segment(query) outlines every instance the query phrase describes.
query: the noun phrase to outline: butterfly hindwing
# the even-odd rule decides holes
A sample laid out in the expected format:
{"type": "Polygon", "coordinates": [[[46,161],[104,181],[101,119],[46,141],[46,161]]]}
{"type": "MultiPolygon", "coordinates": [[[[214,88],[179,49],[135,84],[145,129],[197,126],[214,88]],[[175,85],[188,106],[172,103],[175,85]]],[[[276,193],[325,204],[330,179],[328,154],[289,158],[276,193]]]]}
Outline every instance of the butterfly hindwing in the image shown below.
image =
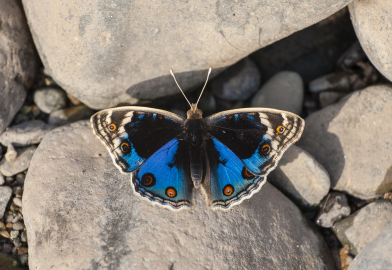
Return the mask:
{"type": "Polygon", "coordinates": [[[101,111],[92,116],[90,121],[95,135],[104,143],[112,157],[114,162],[121,171],[125,173],[134,171],[148,158],[183,131],[183,124],[185,119],[175,114],[165,111],[141,107],[120,107],[113,109],[109,109],[101,111]]]}
{"type": "Polygon", "coordinates": [[[215,138],[211,138],[206,141],[209,173],[209,181],[205,181],[203,186],[209,198],[209,207],[215,209],[228,210],[233,206],[240,203],[245,199],[249,198],[262,187],[266,178],[252,174],[235,154],[228,148],[215,138]]]}
{"type": "Polygon", "coordinates": [[[233,152],[246,166],[251,172],[257,175],[265,176],[276,167],[277,163],[289,146],[296,142],[301,136],[305,123],[303,119],[296,115],[288,112],[270,109],[254,108],[233,110],[216,114],[206,118],[209,133],[216,138],[233,152]]]}
{"type": "Polygon", "coordinates": [[[191,207],[193,203],[191,194],[193,186],[192,181],[190,177],[189,160],[186,150],[187,146],[184,140],[173,139],[157,151],[142,164],[140,168],[132,175],[132,182],[134,186],[134,190],[143,197],[151,201],[175,210],[191,207]]]}

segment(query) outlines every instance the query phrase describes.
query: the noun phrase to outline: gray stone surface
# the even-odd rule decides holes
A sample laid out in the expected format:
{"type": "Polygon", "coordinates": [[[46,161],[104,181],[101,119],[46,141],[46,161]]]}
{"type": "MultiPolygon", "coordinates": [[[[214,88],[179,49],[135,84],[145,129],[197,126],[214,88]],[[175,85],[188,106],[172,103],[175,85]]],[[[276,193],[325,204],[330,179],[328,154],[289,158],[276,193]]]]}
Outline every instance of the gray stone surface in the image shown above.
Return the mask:
{"type": "Polygon", "coordinates": [[[287,71],[282,71],[273,76],[271,79],[266,82],[252,99],[251,104],[252,107],[261,107],[278,109],[287,111],[292,112],[296,114],[301,114],[302,110],[304,95],[304,88],[303,83],[301,78],[298,73],[287,71]]]}
{"type": "Polygon", "coordinates": [[[7,161],[3,158],[0,162],[0,172],[5,176],[12,176],[25,170],[29,167],[30,161],[37,147],[35,146],[31,146],[29,147],[17,148],[16,151],[18,152],[18,156],[15,161],[11,162],[7,161]]]}
{"type": "Polygon", "coordinates": [[[70,269],[260,269],[334,269],[330,255],[324,241],[294,204],[268,183],[253,197],[227,212],[207,210],[203,195],[199,190],[195,191],[195,208],[191,211],[174,212],[149,203],[134,194],[131,187],[129,175],[121,174],[114,165],[106,149],[93,135],[88,121],[80,121],[73,124],[56,129],[44,138],[34,156],[26,178],[23,200],[23,213],[29,241],[29,269],[58,268],[70,269]]]}
{"type": "Polygon", "coordinates": [[[318,205],[328,192],[330,187],[330,180],[328,175],[324,168],[307,152],[294,145],[286,151],[275,170],[270,173],[267,180],[271,183],[291,199],[299,206],[304,209],[308,210],[318,205]]]}
{"type": "Polygon", "coordinates": [[[51,112],[65,108],[67,104],[67,98],[66,94],[63,90],[56,88],[50,87],[45,88],[37,89],[34,93],[34,100],[35,104],[39,107],[39,109],[45,113],[50,114],[51,112]]]}
{"type": "Polygon", "coordinates": [[[18,155],[18,152],[17,152],[12,144],[8,144],[7,151],[5,155],[4,156],[5,160],[9,162],[11,162],[15,161],[18,155]]]}
{"type": "Polygon", "coordinates": [[[47,124],[40,120],[33,120],[8,128],[4,133],[0,135],[0,143],[6,146],[12,143],[12,145],[18,147],[30,145],[35,144],[39,144],[43,137],[50,131],[55,127],[47,124]]]}
{"type": "Polygon", "coordinates": [[[326,91],[327,92],[323,92],[319,93],[319,102],[321,107],[323,108],[333,104],[337,102],[347,94],[347,93],[342,92],[338,92],[326,91]]]}
{"type": "Polygon", "coordinates": [[[322,227],[329,228],[336,222],[340,220],[344,217],[350,216],[351,210],[348,204],[347,198],[344,193],[336,192],[331,192],[326,199],[321,203],[320,208],[321,208],[316,220],[316,224],[322,227]]]}
{"type": "Polygon", "coordinates": [[[348,270],[379,270],[392,269],[392,223],[390,223],[375,239],[367,244],[363,249],[354,259],[349,266],[348,270]]]}
{"type": "Polygon", "coordinates": [[[0,0],[0,23],[1,27],[0,36],[0,133],[8,126],[17,112],[23,104],[26,96],[26,87],[30,87],[33,82],[38,63],[38,59],[30,33],[19,1],[13,0],[0,0]]]}
{"type": "Polygon", "coordinates": [[[350,76],[352,75],[346,72],[336,72],[334,73],[328,74],[314,80],[309,83],[309,91],[313,93],[317,93],[323,91],[342,91],[347,92],[351,90],[351,83],[350,76]]]}
{"type": "Polygon", "coordinates": [[[4,176],[0,173],[0,186],[4,184],[5,182],[4,176]]]}
{"type": "Polygon", "coordinates": [[[331,180],[331,187],[336,190],[345,191],[357,197],[364,199],[374,198],[392,189],[392,135],[392,128],[390,124],[392,112],[392,87],[388,85],[370,86],[364,90],[355,92],[345,97],[338,103],[327,107],[312,114],[306,118],[306,125],[303,135],[297,145],[310,153],[327,171],[331,180]]]}
{"type": "Polygon", "coordinates": [[[135,103],[139,99],[153,99],[179,92],[169,73],[169,67],[175,71],[181,86],[186,90],[202,84],[205,80],[206,71],[210,66],[217,70],[231,65],[258,49],[324,19],[347,5],[352,0],[305,0],[282,1],[256,0],[248,1],[244,4],[230,1],[174,1],[157,4],[153,1],[138,0],[133,2],[123,0],[115,3],[103,2],[98,4],[91,0],[85,1],[83,5],[75,2],[65,4],[59,0],[38,1],[26,0],[23,3],[36,45],[46,69],[61,86],[65,90],[93,109],[112,107],[121,103],[135,103]]]}
{"type": "Polygon", "coordinates": [[[353,215],[334,224],[333,229],[341,243],[350,245],[351,253],[355,255],[359,253],[368,243],[374,240],[385,227],[392,222],[392,203],[389,201],[380,200],[371,203],[361,209],[353,215]]]}
{"type": "Polygon", "coordinates": [[[9,200],[10,200],[12,193],[12,188],[11,188],[7,186],[0,186],[0,220],[4,215],[4,213],[9,200]]]}
{"type": "Polygon", "coordinates": [[[219,75],[211,82],[210,87],[215,96],[222,99],[227,100],[246,100],[256,92],[260,85],[261,78],[260,73],[254,61],[249,58],[244,58],[244,59],[235,64],[223,72],[219,75]]]}
{"type": "Polygon", "coordinates": [[[353,2],[349,6],[351,16],[354,28],[363,49],[372,63],[384,76],[390,80],[392,80],[392,65],[390,64],[392,60],[392,47],[389,45],[392,44],[392,36],[390,32],[392,21],[392,1],[376,0],[369,1],[363,0],[358,0],[353,2]]]}
{"type": "Polygon", "coordinates": [[[49,124],[58,126],[63,125],[65,125],[76,121],[84,119],[88,119],[94,114],[93,110],[84,105],[79,105],[77,106],[65,109],[55,111],[51,113],[48,120],[49,124]]]}

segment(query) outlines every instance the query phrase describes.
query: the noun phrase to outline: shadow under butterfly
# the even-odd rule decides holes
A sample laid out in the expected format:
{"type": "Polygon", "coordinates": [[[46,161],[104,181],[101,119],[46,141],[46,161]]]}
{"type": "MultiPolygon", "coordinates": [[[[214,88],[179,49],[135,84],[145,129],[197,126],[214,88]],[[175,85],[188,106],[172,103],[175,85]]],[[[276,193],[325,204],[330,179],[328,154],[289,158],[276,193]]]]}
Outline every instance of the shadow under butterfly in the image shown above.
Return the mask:
{"type": "Polygon", "coordinates": [[[292,113],[268,108],[249,108],[230,110],[218,113],[203,119],[202,112],[197,105],[204,90],[211,72],[211,67],[202,91],[196,104],[191,104],[178,84],[172,71],[170,71],[176,83],[191,107],[187,114],[187,119],[173,113],[162,110],[133,106],[102,110],[94,115],[90,119],[95,136],[99,138],[107,148],[116,166],[124,173],[130,173],[132,186],[135,193],[155,204],[173,210],[190,209],[194,204],[192,197],[193,188],[203,188],[208,207],[213,210],[227,210],[247,199],[260,190],[266,181],[267,176],[276,166],[285,151],[300,138],[306,121],[292,113]]]}

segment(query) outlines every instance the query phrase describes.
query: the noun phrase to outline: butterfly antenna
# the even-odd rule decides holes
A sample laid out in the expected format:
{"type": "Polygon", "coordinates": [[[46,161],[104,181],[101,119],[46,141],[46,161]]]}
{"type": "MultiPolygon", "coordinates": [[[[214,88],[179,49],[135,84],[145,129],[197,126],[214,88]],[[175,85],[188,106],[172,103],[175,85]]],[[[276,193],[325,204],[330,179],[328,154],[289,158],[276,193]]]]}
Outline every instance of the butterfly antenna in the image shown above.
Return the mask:
{"type": "Polygon", "coordinates": [[[176,84],[177,84],[178,87],[181,91],[183,95],[189,104],[191,108],[192,107],[191,103],[189,101],[181,88],[176,80],[175,76],[174,75],[172,69],[170,69],[170,72],[174,79],[176,84]]]}
{"type": "Polygon", "coordinates": [[[198,99],[196,103],[196,107],[197,107],[197,103],[198,104],[201,97],[208,81],[210,73],[211,73],[212,68],[210,66],[208,73],[206,81],[201,92],[201,94],[200,94],[198,99]]]}

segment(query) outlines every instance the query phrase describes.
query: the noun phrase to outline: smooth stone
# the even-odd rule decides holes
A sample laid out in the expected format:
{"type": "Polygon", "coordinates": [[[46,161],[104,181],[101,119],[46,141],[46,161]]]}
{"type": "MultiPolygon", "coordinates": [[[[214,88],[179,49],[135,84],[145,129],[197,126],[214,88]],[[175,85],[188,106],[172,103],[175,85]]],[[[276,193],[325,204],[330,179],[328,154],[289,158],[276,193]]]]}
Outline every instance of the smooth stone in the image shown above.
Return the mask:
{"type": "Polygon", "coordinates": [[[94,111],[84,105],[79,105],[77,106],[61,110],[55,111],[51,113],[48,120],[49,124],[57,126],[64,125],[74,122],[79,120],[88,119],[94,114],[94,111]]]}
{"type": "Polygon", "coordinates": [[[13,189],[13,194],[18,195],[22,195],[23,193],[23,191],[21,187],[19,186],[14,186],[13,189]]]}
{"type": "Polygon", "coordinates": [[[18,255],[20,255],[28,253],[28,248],[24,247],[20,247],[19,249],[18,247],[18,255]]]}
{"type": "Polygon", "coordinates": [[[69,269],[81,268],[86,269],[108,268],[121,269],[159,269],[163,267],[175,269],[203,269],[207,268],[220,269],[270,269],[298,268],[307,269],[333,269],[333,262],[324,240],[310,224],[295,205],[271,185],[266,183],[261,190],[252,197],[229,211],[211,211],[206,207],[204,195],[198,190],[194,190],[195,208],[191,211],[182,211],[174,212],[152,204],[134,194],[130,182],[130,175],[123,174],[115,167],[107,150],[93,135],[89,121],[81,121],[53,130],[43,140],[33,158],[27,174],[23,199],[23,213],[29,241],[29,269],[60,268],[67,263],[69,269]],[[47,198],[56,197],[56,204],[47,198]],[[248,259],[238,261],[239,257],[248,259]],[[84,228],[82,235],[79,228],[84,228]]]}
{"type": "Polygon", "coordinates": [[[5,182],[4,176],[0,173],[0,186],[4,184],[5,182]]]}
{"type": "Polygon", "coordinates": [[[344,193],[336,192],[331,192],[325,201],[320,205],[321,209],[318,215],[316,220],[316,224],[322,227],[328,228],[332,227],[334,223],[340,220],[344,217],[350,216],[351,210],[348,204],[347,198],[344,193]]]}
{"type": "Polygon", "coordinates": [[[7,160],[2,160],[0,163],[0,170],[3,175],[8,176],[12,176],[25,170],[29,167],[30,162],[37,147],[35,146],[31,146],[27,147],[21,148],[16,149],[18,153],[18,156],[15,161],[11,162],[5,161],[7,160]]]}
{"type": "Polygon", "coordinates": [[[18,237],[19,235],[19,231],[12,230],[10,233],[11,239],[14,239],[18,237]]]}
{"type": "Polygon", "coordinates": [[[27,145],[39,144],[44,136],[54,128],[54,126],[46,124],[46,123],[40,120],[33,120],[8,128],[4,133],[0,135],[0,143],[6,146],[11,144],[16,147],[29,146],[27,145]]]}
{"type": "Polygon", "coordinates": [[[137,0],[133,2],[121,0],[114,4],[107,2],[97,5],[95,0],[86,0],[83,5],[72,1],[65,5],[59,0],[49,0],[35,1],[22,1],[35,43],[45,67],[55,81],[65,90],[91,108],[98,109],[107,108],[126,103],[134,104],[141,99],[154,99],[179,93],[169,72],[170,67],[176,72],[178,82],[184,90],[188,90],[203,84],[206,77],[206,71],[211,65],[216,71],[212,76],[216,75],[223,69],[237,62],[254,51],[324,19],[346,6],[352,0],[326,0],[321,2],[317,0],[270,1],[264,0],[247,2],[246,6],[232,1],[222,3],[218,0],[205,2],[193,0],[189,2],[179,1],[166,2],[156,6],[154,1],[137,0]]]}
{"type": "Polygon", "coordinates": [[[26,253],[27,254],[23,254],[19,256],[19,259],[21,266],[26,266],[28,263],[28,254],[26,253]]]}
{"type": "Polygon", "coordinates": [[[375,239],[382,230],[392,222],[392,203],[388,201],[380,200],[369,204],[347,218],[335,223],[333,229],[342,244],[350,244],[351,254],[357,255],[366,245],[368,243],[375,239]]]}
{"type": "Polygon", "coordinates": [[[392,115],[392,87],[388,85],[375,85],[348,95],[339,102],[318,111],[305,118],[306,124],[303,135],[296,145],[310,153],[327,171],[330,177],[332,189],[346,192],[362,199],[371,199],[392,190],[392,135],[392,127],[389,123],[392,115]]]}
{"type": "MultiPolygon", "coordinates": [[[[14,218],[12,214],[10,215],[8,215],[5,220],[7,223],[7,224],[10,223],[12,223],[12,222],[14,218]]],[[[11,228],[12,228],[12,224],[11,224],[11,228]]]]}
{"type": "Polygon", "coordinates": [[[20,248],[22,244],[20,238],[18,237],[14,239],[12,240],[14,241],[12,241],[15,247],[19,249],[20,248]]]}
{"type": "Polygon", "coordinates": [[[360,44],[358,40],[356,40],[342,55],[337,62],[337,64],[341,69],[345,70],[355,68],[358,62],[359,62],[367,60],[367,57],[360,44]]]}
{"type": "Polygon", "coordinates": [[[367,244],[358,254],[354,259],[347,270],[368,270],[370,269],[375,270],[379,270],[392,269],[392,223],[390,223],[375,239],[367,244]]]}
{"type": "Polygon", "coordinates": [[[9,233],[5,230],[0,230],[0,235],[5,238],[9,239],[11,237],[9,233]]]}
{"type": "Polygon", "coordinates": [[[352,24],[349,13],[347,8],[343,8],[327,18],[311,26],[294,33],[287,37],[275,42],[271,42],[271,44],[249,55],[258,64],[264,79],[268,79],[278,72],[285,70],[297,72],[303,80],[305,85],[310,81],[326,74],[333,72],[336,68],[336,62],[350,45],[357,40],[352,24]]]}
{"type": "Polygon", "coordinates": [[[336,103],[348,93],[340,92],[326,91],[324,92],[319,93],[319,101],[321,108],[324,108],[335,103],[336,103]]]}
{"type": "Polygon", "coordinates": [[[261,107],[277,109],[291,112],[296,114],[301,115],[304,98],[304,88],[302,80],[299,74],[289,71],[283,71],[276,74],[270,79],[266,82],[252,99],[251,104],[252,107],[261,107]]]}
{"type": "Polygon", "coordinates": [[[67,104],[67,98],[66,93],[62,90],[57,88],[47,87],[48,88],[37,89],[34,93],[34,100],[35,104],[39,107],[39,109],[45,113],[49,114],[57,110],[59,110],[65,108],[67,104]]]}
{"type": "Polygon", "coordinates": [[[12,230],[23,230],[25,228],[25,224],[24,226],[23,222],[17,222],[15,223],[14,223],[12,228],[14,229],[12,230]]]}
{"type": "Polygon", "coordinates": [[[5,157],[6,161],[11,162],[15,161],[18,155],[18,154],[13,145],[11,144],[9,144],[7,150],[7,151],[4,157],[5,157]]]}
{"type": "Polygon", "coordinates": [[[26,19],[22,8],[19,1],[13,0],[0,0],[0,20],[1,24],[0,41],[0,133],[10,124],[16,114],[23,105],[26,95],[26,88],[30,88],[34,81],[38,66],[39,61],[26,19]]]}
{"type": "Polygon", "coordinates": [[[24,173],[20,173],[16,175],[16,180],[19,185],[22,186],[24,185],[25,178],[25,174],[24,173]]]}
{"type": "Polygon", "coordinates": [[[5,225],[1,220],[0,222],[0,230],[5,230],[6,229],[5,225]]]}
{"type": "Polygon", "coordinates": [[[12,188],[11,188],[7,186],[0,186],[0,217],[1,219],[4,215],[6,208],[7,205],[11,197],[12,193],[12,188]]]}
{"type": "Polygon", "coordinates": [[[355,31],[362,47],[369,59],[376,68],[380,72],[392,82],[392,47],[388,45],[392,43],[390,31],[392,20],[391,15],[392,9],[392,2],[390,1],[379,0],[365,1],[354,1],[349,5],[349,9],[355,31]]]}
{"type": "Polygon", "coordinates": [[[352,74],[345,72],[336,72],[334,73],[328,74],[314,80],[309,83],[309,91],[313,93],[316,93],[324,91],[339,91],[348,92],[352,89],[351,87],[351,83],[350,76],[352,76],[352,74]]]}
{"type": "Polygon", "coordinates": [[[244,59],[235,64],[220,74],[210,83],[210,87],[215,96],[222,99],[227,100],[246,100],[255,93],[260,85],[261,77],[258,69],[254,61],[249,58],[244,58],[244,59]]]}
{"type": "Polygon", "coordinates": [[[15,197],[13,200],[14,204],[19,207],[22,207],[22,202],[21,198],[15,197]]]}
{"type": "Polygon", "coordinates": [[[284,154],[279,162],[277,167],[272,171],[268,177],[269,182],[279,189],[302,209],[310,209],[320,204],[321,200],[325,197],[329,190],[330,186],[330,180],[328,175],[324,168],[307,152],[296,146],[292,145],[284,154]]]}
{"type": "Polygon", "coordinates": [[[26,231],[22,231],[21,234],[21,241],[23,242],[27,242],[27,232],[26,231]]]}

